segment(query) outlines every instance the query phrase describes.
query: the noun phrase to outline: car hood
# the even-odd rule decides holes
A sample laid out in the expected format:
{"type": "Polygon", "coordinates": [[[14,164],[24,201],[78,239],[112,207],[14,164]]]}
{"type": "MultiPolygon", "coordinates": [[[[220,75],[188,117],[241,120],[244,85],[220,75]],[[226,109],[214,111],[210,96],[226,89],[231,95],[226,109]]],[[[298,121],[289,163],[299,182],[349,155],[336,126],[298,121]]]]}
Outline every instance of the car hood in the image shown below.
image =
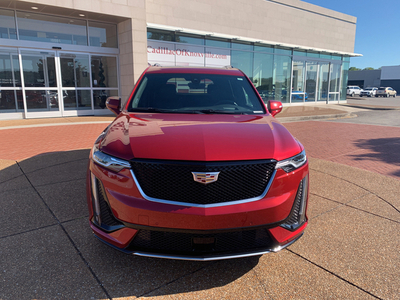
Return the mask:
{"type": "Polygon", "coordinates": [[[100,147],[101,151],[117,157],[129,160],[134,158],[151,159],[204,161],[219,161],[242,160],[269,159],[281,160],[295,155],[303,149],[283,125],[270,115],[227,115],[205,114],[173,114],[121,113],[108,128],[100,147]]]}

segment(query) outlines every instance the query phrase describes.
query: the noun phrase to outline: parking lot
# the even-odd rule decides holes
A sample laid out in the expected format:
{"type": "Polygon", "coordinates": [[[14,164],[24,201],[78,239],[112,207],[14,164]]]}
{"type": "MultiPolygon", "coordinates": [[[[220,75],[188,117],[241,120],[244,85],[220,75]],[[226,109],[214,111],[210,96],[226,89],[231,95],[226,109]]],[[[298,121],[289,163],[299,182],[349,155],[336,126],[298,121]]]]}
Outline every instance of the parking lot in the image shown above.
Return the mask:
{"type": "MultiPolygon", "coordinates": [[[[340,123],[329,119],[292,122],[284,124],[305,146],[310,160],[310,194],[308,214],[310,222],[303,237],[290,247],[278,253],[248,258],[211,262],[193,262],[147,258],[123,254],[103,244],[94,237],[88,225],[85,192],[85,179],[88,154],[94,140],[112,118],[99,117],[61,120],[0,121],[0,138],[8,142],[0,145],[0,189],[1,193],[0,232],[2,265],[0,287],[0,299],[264,299],[400,299],[400,201],[398,194],[400,187],[400,155],[399,150],[400,126],[387,126],[366,124],[340,123]]],[[[378,107],[377,103],[355,103],[351,99],[349,105],[378,107]]],[[[394,107],[381,102],[382,109],[394,107]]]]}

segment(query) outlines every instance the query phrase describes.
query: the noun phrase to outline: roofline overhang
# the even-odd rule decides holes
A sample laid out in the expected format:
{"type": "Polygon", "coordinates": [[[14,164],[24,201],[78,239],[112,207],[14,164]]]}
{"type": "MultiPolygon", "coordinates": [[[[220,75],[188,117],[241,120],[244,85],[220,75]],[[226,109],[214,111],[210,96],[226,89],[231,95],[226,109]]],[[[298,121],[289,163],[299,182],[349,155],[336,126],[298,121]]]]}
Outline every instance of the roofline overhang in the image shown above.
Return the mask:
{"type": "Polygon", "coordinates": [[[361,54],[325,49],[320,48],[308,47],[292,44],[278,42],[258,39],[247,37],[232,35],[220,33],[198,30],[172,26],[163,25],[151,23],[147,23],[148,28],[171,31],[179,33],[185,33],[190,34],[207,36],[211,37],[228,39],[240,41],[250,42],[276,46],[292,48],[296,50],[305,50],[317,52],[323,52],[340,55],[352,57],[359,57],[364,56],[361,54]]]}

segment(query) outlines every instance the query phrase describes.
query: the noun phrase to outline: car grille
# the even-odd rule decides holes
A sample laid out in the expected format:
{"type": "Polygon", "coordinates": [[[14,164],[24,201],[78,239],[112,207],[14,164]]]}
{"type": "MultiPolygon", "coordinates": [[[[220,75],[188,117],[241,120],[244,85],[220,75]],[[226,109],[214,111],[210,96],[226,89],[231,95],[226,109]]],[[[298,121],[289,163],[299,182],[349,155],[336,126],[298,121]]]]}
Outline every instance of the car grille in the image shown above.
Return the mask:
{"type": "Polygon", "coordinates": [[[275,168],[276,162],[271,160],[230,162],[187,162],[165,161],[135,161],[131,162],[133,172],[138,181],[141,188],[146,196],[159,199],[185,203],[190,203],[204,205],[228,202],[254,198],[261,196],[267,187],[275,168]],[[194,181],[192,172],[220,172],[217,181],[206,185],[194,181]]]}
{"type": "Polygon", "coordinates": [[[126,250],[133,251],[139,251],[157,253],[184,254],[192,256],[217,253],[230,252],[237,252],[261,249],[269,248],[273,248],[274,241],[266,228],[261,228],[257,229],[240,231],[212,233],[201,234],[163,231],[144,230],[140,230],[126,250]]]}

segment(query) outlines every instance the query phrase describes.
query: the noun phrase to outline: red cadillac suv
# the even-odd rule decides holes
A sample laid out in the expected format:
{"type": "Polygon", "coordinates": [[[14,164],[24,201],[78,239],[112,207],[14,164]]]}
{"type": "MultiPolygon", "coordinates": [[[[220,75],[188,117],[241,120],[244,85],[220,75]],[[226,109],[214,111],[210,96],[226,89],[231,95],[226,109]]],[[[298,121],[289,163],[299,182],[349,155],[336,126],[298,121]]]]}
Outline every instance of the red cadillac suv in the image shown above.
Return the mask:
{"type": "Polygon", "coordinates": [[[192,260],[213,260],[258,255],[283,249],[301,237],[307,224],[306,212],[308,197],[308,163],[304,148],[274,116],[282,110],[282,104],[278,101],[270,101],[267,108],[246,74],[237,69],[225,68],[149,67],[140,78],[126,104],[122,106],[119,98],[109,98],[106,106],[118,116],[99,136],[91,152],[87,180],[87,197],[90,216],[90,225],[95,235],[105,243],[124,252],[144,256],[192,260]]]}

